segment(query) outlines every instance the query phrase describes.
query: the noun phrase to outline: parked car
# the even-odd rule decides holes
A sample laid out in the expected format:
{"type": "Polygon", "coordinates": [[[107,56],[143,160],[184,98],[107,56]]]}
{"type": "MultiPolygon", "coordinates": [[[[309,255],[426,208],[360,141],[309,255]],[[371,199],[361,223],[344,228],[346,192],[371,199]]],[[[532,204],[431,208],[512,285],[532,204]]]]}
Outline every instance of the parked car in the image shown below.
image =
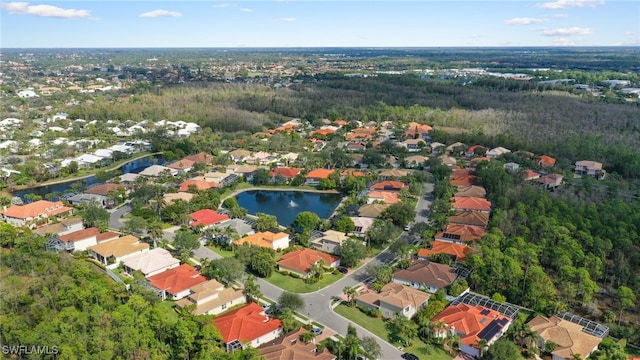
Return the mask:
{"type": "Polygon", "coordinates": [[[338,271],[342,274],[347,274],[348,272],[348,268],[343,266],[339,266],[338,268],[337,266],[338,271]]]}
{"type": "Polygon", "coordinates": [[[401,355],[402,358],[406,360],[419,360],[419,357],[417,355],[410,353],[405,353],[401,355]]]}
{"type": "Polygon", "coordinates": [[[313,326],[315,327],[312,327],[311,331],[314,335],[318,336],[318,335],[322,334],[323,330],[322,328],[317,327],[313,326]]]}

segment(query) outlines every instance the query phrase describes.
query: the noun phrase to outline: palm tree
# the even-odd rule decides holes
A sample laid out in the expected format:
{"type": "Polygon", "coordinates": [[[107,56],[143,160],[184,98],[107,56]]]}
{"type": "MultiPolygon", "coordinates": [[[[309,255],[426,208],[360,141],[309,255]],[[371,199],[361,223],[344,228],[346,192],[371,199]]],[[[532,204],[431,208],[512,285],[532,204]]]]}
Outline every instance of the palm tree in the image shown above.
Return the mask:
{"type": "Polygon", "coordinates": [[[153,241],[154,248],[158,248],[157,243],[158,240],[163,238],[163,232],[162,225],[159,220],[150,223],[149,226],[150,237],[154,240],[153,241]]]}
{"type": "Polygon", "coordinates": [[[482,358],[488,346],[487,346],[488,344],[486,339],[478,339],[475,344],[476,346],[479,350],[479,357],[482,358]]]}
{"type": "Polygon", "coordinates": [[[323,260],[320,260],[315,263],[311,265],[310,269],[309,274],[310,277],[314,277],[320,279],[323,277],[324,273],[323,264],[324,264],[323,260]]]}
{"type": "Polygon", "coordinates": [[[244,283],[244,293],[247,298],[247,301],[251,302],[253,301],[257,302],[262,295],[259,284],[257,284],[255,276],[251,275],[248,275],[244,283]]]}
{"type": "Polygon", "coordinates": [[[355,299],[358,295],[358,292],[355,287],[345,286],[343,289],[343,293],[346,295],[348,300],[350,304],[354,304],[353,303],[355,299]]]}

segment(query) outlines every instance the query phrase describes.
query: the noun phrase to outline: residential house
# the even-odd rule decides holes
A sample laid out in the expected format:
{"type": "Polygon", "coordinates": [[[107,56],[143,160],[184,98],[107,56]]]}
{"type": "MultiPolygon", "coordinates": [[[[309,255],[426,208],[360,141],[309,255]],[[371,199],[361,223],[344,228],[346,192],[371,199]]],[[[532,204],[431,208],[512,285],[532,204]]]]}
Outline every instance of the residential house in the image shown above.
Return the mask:
{"type": "Polygon", "coordinates": [[[548,174],[540,177],[536,180],[538,184],[540,184],[543,188],[548,189],[553,189],[557,187],[562,185],[563,180],[563,176],[559,174],[548,174]]]}
{"type": "Polygon", "coordinates": [[[179,184],[179,192],[188,192],[192,189],[197,191],[201,191],[206,190],[212,188],[216,188],[220,186],[220,184],[216,182],[211,182],[203,180],[197,179],[190,179],[192,180],[187,180],[179,184]]]}
{"type": "Polygon", "coordinates": [[[405,163],[405,167],[410,168],[421,168],[425,166],[426,166],[428,159],[429,158],[421,155],[411,155],[413,156],[409,156],[405,157],[404,161],[405,163]]]}
{"type": "Polygon", "coordinates": [[[226,168],[227,173],[231,172],[230,173],[239,177],[241,177],[247,182],[252,182],[255,174],[258,169],[258,167],[251,165],[231,165],[226,168]]]}
{"type": "Polygon", "coordinates": [[[160,165],[151,165],[139,173],[141,176],[154,177],[159,177],[165,175],[174,176],[178,174],[177,170],[160,165]]]}
{"type": "Polygon", "coordinates": [[[266,165],[268,165],[277,161],[278,159],[278,155],[276,154],[259,151],[250,156],[245,159],[245,162],[249,164],[266,165]]]}
{"type": "Polygon", "coordinates": [[[81,206],[85,204],[94,204],[100,207],[105,207],[105,204],[103,202],[103,197],[97,195],[82,193],[80,193],[66,198],[66,200],[70,205],[77,206],[81,206]]]}
{"type": "Polygon", "coordinates": [[[465,353],[476,358],[480,356],[480,351],[479,344],[483,341],[489,346],[499,339],[508,329],[512,322],[512,319],[495,310],[479,305],[474,306],[463,303],[459,303],[456,305],[450,305],[432,319],[433,324],[443,323],[445,327],[436,331],[436,337],[446,337],[449,335],[458,335],[460,338],[460,350],[465,353]]]}
{"type": "Polygon", "coordinates": [[[196,285],[207,281],[207,279],[203,276],[193,267],[187,264],[183,264],[175,268],[169,269],[147,278],[151,286],[157,289],[159,294],[162,298],[164,300],[168,298],[172,300],[179,300],[189,295],[192,287],[196,285]]]}
{"type": "Polygon", "coordinates": [[[407,187],[404,183],[397,181],[389,180],[385,180],[387,181],[382,181],[372,184],[369,189],[372,191],[385,191],[398,192],[407,187]]]}
{"type": "Polygon", "coordinates": [[[455,210],[470,210],[479,211],[483,212],[490,213],[492,207],[491,202],[483,198],[475,197],[457,197],[453,196],[452,207],[455,210]]]}
{"type": "Polygon", "coordinates": [[[418,311],[426,306],[431,295],[422,291],[396,283],[392,282],[383,286],[379,293],[371,289],[366,290],[358,295],[354,302],[358,305],[370,309],[378,309],[384,318],[393,318],[397,313],[409,319],[415,315],[418,311]]]}
{"type": "Polygon", "coordinates": [[[167,193],[163,194],[163,200],[166,205],[169,205],[178,200],[181,200],[187,202],[191,201],[191,200],[195,195],[191,193],[185,192],[179,192],[175,193],[167,193]]]}
{"type": "Polygon", "coordinates": [[[61,201],[53,202],[45,200],[40,200],[24,205],[13,205],[0,212],[0,218],[7,223],[18,227],[27,226],[32,228],[38,225],[48,223],[49,220],[56,217],[70,213],[73,209],[72,207],[65,206],[61,201]]]}
{"type": "Polygon", "coordinates": [[[262,359],[269,360],[337,360],[336,356],[332,354],[325,348],[321,351],[317,351],[316,341],[308,342],[301,341],[301,335],[307,331],[301,327],[296,331],[291,333],[284,337],[281,337],[261,346],[258,350],[258,357],[262,359]]]}
{"type": "MultiPolygon", "coordinates": [[[[574,355],[578,355],[583,359],[589,358],[592,353],[597,350],[602,338],[586,331],[586,327],[582,325],[554,316],[549,318],[538,315],[527,324],[531,330],[538,334],[539,339],[538,343],[543,350],[545,342],[552,342],[557,345],[551,353],[553,360],[570,360],[575,359],[574,355]]],[[[593,326],[597,325],[603,327],[592,322],[593,326]]]]}
{"type": "Polygon", "coordinates": [[[474,185],[476,181],[475,170],[466,168],[464,169],[457,169],[453,171],[450,177],[450,181],[452,185],[457,186],[469,186],[474,185]]]}
{"type": "Polygon", "coordinates": [[[347,151],[364,151],[366,148],[366,143],[362,141],[352,140],[347,143],[345,147],[347,151]]]}
{"type": "Polygon", "coordinates": [[[486,152],[487,152],[487,148],[481,145],[473,145],[469,147],[465,153],[465,156],[470,159],[476,156],[485,156],[486,152]]]}
{"type": "Polygon", "coordinates": [[[377,218],[381,215],[384,210],[390,206],[390,204],[382,204],[376,203],[374,204],[369,204],[361,206],[358,210],[358,214],[360,217],[371,218],[377,218]]]}
{"type": "Polygon", "coordinates": [[[250,245],[264,247],[269,248],[274,250],[285,249],[289,247],[290,241],[289,234],[283,232],[275,233],[268,231],[264,232],[260,232],[240,238],[234,243],[237,245],[249,244],[250,245]]]}
{"type": "Polygon", "coordinates": [[[221,229],[228,228],[232,229],[241,237],[247,235],[251,235],[255,234],[253,227],[244,220],[237,218],[233,218],[229,220],[219,224],[216,226],[221,229]]]}
{"type": "Polygon", "coordinates": [[[166,249],[160,248],[156,248],[149,251],[131,256],[123,260],[123,263],[125,271],[130,274],[134,271],[139,271],[147,278],[151,276],[156,275],[170,269],[176,268],[180,265],[180,261],[172,256],[166,249]]]}
{"type": "Polygon", "coordinates": [[[417,289],[423,289],[431,293],[435,293],[440,289],[448,288],[457,278],[457,273],[455,268],[445,265],[432,262],[428,262],[420,260],[415,260],[409,268],[397,270],[393,274],[393,281],[397,283],[407,285],[417,289]]]}
{"type": "Polygon", "coordinates": [[[228,182],[227,178],[234,174],[229,174],[225,172],[213,171],[212,172],[208,172],[203,175],[203,179],[208,182],[217,183],[223,186],[225,186],[228,182]]]}
{"type": "Polygon", "coordinates": [[[311,132],[309,135],[310,138],[314,138],[325,139],[329,136],[335,134],[339,128],[333,127],[329,128],[329,127],[326,128],[321,128],[317,130],[311,132]]]}
{"type": "Polygon", "coordinates": [[[485,229],[480,227],[467,225],[455,224],[448,224],[444,231],[439,232],[434,235],[434,240],[439,240],[445,242],[459,243],[472,242],[479,241],[486,233],[485,229]]]}
{"type": "Polygon", "coordinates": [[[181,159],[170,164],[166,166],[171,169],[176,170],[178,175],[184,174],[191,170],[191,169],[195,163],[194,161],[186,159],[181,159]]]}
{"type": "Polygon", "coordinates": [[[202,152],[196,154],[187,156],[182,159],[187,160],[189,160],[195,163],[197,163],[212,164],[215,159],[213,155],[202,152]]]}
{"type": "Polygon", "coordinates": [[[304,249],[295,250],[282,255],[277,263],[279,270],[289,271],[290,272],[295,273],[305,278],[309,275],[312,266],[321,261],[325,266],[334,268],[338,266],[340,262],[340,258],[337,256],[329,254],[309,248],[302,248],[304,249]]]}
{"type": "Polygon", "coordinates": [[[195,315],[217,315],[237,305],[246,303],[246,298],[244,294],[241,290],[237,290],[231,287],[227,287],[215,280],[209,280],[189,288],[190,294],[176,302],[177,306],[183,308],[192,305],[196,306],[192,313],[195,315]]]}
{"type": "Polygon", "coordinates": [[[383,191],[372,191],[367,194],[367,204],[371,204],[375,202],[381,202],[385,204],[390,204],[388,205],[399,203],[403,201],[399,197],[397,192],[383,191]]]}
{"type": "Polygon", "coordinates": [[[219,213],[211,209],[203,209],[190,213],[188,217],[192,220],[187,223],[192,227],[197,228],[206,229],[214,225],[222,223],[230,219],[230,215],[219,213]]]}
{"type": "Polygon", "coordinates": [[[349,237],[345,233],[333,230],[326,230],[322,236],[312,240],[310,242],[311,247],[315,248],[315,249],[329,253],[338,255],[340,246],[349,237]]]}
{"type": "Polygon", "coordinates": [[[521,166],[517,163],[513,162],[507,162],[509,163],[505,163],[503,166],[506,171],[510,173],[515,173],[519,171],[520,167],[521,166]]]}
{"type": "Polygon", "coordinates": [[[523,174],[523,180],[526,181],[535,180],[540,178],[541,174],[538,172],[533,171],[529,169],[526,169],[523,174]]]}
{"type": "Polygon", "coordinates": [[[345,135],[345,139],[349,141],[352,140],[367,140],[365,141],[373,140],[377,135],[377,130],[374,128],[355,128],[350,132],[345,135]]]}
{"type": "Polygon", "coordinates": [[[399,143],[399,145],[407,149],[408,152],[417,152],[421,150],[427,145],[425,141],[426,140],[420,139],[422,138],[419,138],[415,139],[407,139],[404,141],[399,143]]]}
{"type": "Polygon", "coordinates": [[[71,251],[81,251],[105,241],[114,240],[118,238],[118,233],[110,232],[101,233],[95,226],[90,228],[84,229],[63,235],[57,237],[63,242],[66,243],[66,250],[71,251]]]}
{"type": "Polygon", "coordinates": [[[249,346],[253,348],[257,348],[261,345],[272,341],[282,335],[282,322],[278,319],[269,317],[261,306],[252,302],[240,308],[218,316],[213,320],[221,335],[226,347],[227,351],[231,353],[249,346]]]}
{"type": "Polygon", "coordinates": [[[96,185],[84,191],[85,194],[91,195],[95,196],[95,198],[101,206],[109,208],[117,204],[115,200],[109,198],[109,194],[113,192],[116,193],[120,192],[124,193],[128,193],[128,188],[124,185],[112,183],[106,183],[102,184],[96,185]]]}
{"type": "Polygon", "coordinates": [[[469,185],[467,186],[457,186],[456,189],[455,197],[477,197],[482,198],[486,197],[486,190],[484,187],[480,186],[473,185],[469,185]]]}
{"type": "Polygon", "coordinates": [[[442,164],[447,166],[452,167],[457,165],[457,159],[454,157],[446,155],[441,155],[437,157],[439,158],[442,164]]]}
{"type": "Polygon", "coordinates": [[[242,149],[239,149],[231,151],[228,154],[232,161],[235,163],[245,162],[246,159],[250,156],[251,156],[251,152],[247,150],[242,149]]]}
{"type": "Polygon", "coordinates": [[[84,229],[83,220],[80,218],[70,218],[66,219],[60,220],[60,222],[47,225],[34,229],[32,232],[40,236],[45,236],[49,235],[58,236],[65,235],[77,231],[84,229]]]}
{"type": "Polygon", "coordinates": [[[391,169],[389,170],[385,170],[379,173],[379,179],[382,180],[393,180],[401,178],[410,175],[410,171],[405,170],[391,169]]]}
{"type": "Polygon", "coordinates": [[[488,227],[489,215],[491,215],[487,212],[485,212],[470,210],[456,210],[454,214],[449,217],[449,224],[457,224],[473,226],[484,228],[488,227]]]}
{"type": "Polygon", "coordinates": [[[491,149],[486,152],[486,156],[490,159],[495,159],[507,153],[508,153],[512,151],[503,147],[497,147],[492,149],[491,149]]]}
{"type": "Polygon", "coordinates": [[[430,138],[429,134],[432,130],[432,127],[428,125],[411,122],[408,126],[404,136],[416,139],[420,138],[426,140],[430,138]]]}
{"type": "Polygon", "coordinates": [[[138,238],[131,235],[128,235],[111,240],[102,242],[87,248],[90,256],[105,265],[118,264],[123,260],[131,256],[148,251],[149,251],[149,244],[140,242],[138,238]]]}
{"type": "Polygon", "coordinates": [[[538,161],[538,165],[542,167],[552,167],[555,165],[556,161],[556,159],[552,157],[545,155],[541,155],[538,161]]]}
{"type": "Polygon", "coordinates": [[[364,217],[350,217],[350,218],[354,223],[355,226],[353,232],[350,234],[352,234],[359,237],[365,237],[367,233],[367,232],[372,226],[374,222],[374,218],[364,217]]]}
{"type": "Polygon", "coordinates": [[[137,178],[141,176],[140,174],[129,173],[125,173],[118,177],[119,179],[119,183],[125,185],[130,185],[134,183],[137,178]]]}
{"type": "Polygon", "coordinates": [[[423,248],[419,249],[417,256],[419,260],[428,261],[431,256],[437,254],[446,254],[451,256],[452,260],[456,263],[462,263],[466,260],[467,255],[473,251],[472,247],[462,244],[434,240],[431,244],[431,249],[427,249],[423,248]]]}
{"type": "Polygon", "coordinates": [[[594,177],[598,179],[602,179],[606,176],[606,172],[603,168],[603,164],[595,161],[584,160],[582,161],[577,161],[575,164],[575,170],[574,175],[577,177],[581,177],[585,175],[588,176],[594,177]]]}
{"type": "Polygon", "coordinates": [[[431,153],[435,156],[436,156],[443,153],[446,149],[447,145],[439,142],[433,142],[429,144],[429,149],[430,147],[431,153]]]}
{"type": "Polygon", "coordinates": [[[364,172],[355,170],[343,170],[340,175],[340,179],[343,180],[349,176],[358,177],[366,177],[368,174],[364,172]]]}
{"type": "Polygon", "coordinates": [[[334,173],[336,171],[332,169],[314,169],[309,172],[305,177],[305,183],[306,185],[315,186],[319,185],[320,181],[324,179],[328,179],[330,175],[334,173]]]}
{"type": "Polygon", "coordinates": [[[292,180],[300,173],[301,169],[297,168],[279,167],[269,172],[269,176],[271,180],[274,184],[279,179],[283,179],[287,184],[292,180]]]}

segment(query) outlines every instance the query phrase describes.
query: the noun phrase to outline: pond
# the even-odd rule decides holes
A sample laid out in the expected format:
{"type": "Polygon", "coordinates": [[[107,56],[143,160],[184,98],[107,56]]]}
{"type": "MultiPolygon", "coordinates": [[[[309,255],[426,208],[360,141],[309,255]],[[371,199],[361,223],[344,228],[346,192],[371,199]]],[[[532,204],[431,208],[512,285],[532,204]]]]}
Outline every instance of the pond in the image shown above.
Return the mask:
{"type": "Polygon", "coordinates": [[[251,190],[243,192],[236,196],[237,201],[240,206],[246,208],[249,214],[254,215],[259,212],[265,213],[276,216],[280,225],[287,226],[291,225],[298,213],[305,211],[310,211],[315,213],[321,218],[325,219],[330,217],[342,200],[342,195],[335,193],[320,193],[300,191],[251,190]]]}
{"type": "MultiPolygon", "coordinates": [[[[63,194],[71,190],[74,183],[82,183],[86,187],[94,184],[98,181],[95,176],[92,176],[87,178],[78,180],[72,180],[62,183],[41,186],[17,191],[13,192],[15,196],[23,197],[27,194],[32,193],[39,195],[44,199],[46,194],[51,193],[58,193],[63,194]]],[[[153,156],[151,155],[146,157],[134,160],[124,164],[118,169],[123,173],[138,173],[150,166],[156,164],[160,165],[165,163],[165,160],[160,156],[153,156]]],[[[57,198],[52,198],[53,201],[58,200],[57,198]]]]}

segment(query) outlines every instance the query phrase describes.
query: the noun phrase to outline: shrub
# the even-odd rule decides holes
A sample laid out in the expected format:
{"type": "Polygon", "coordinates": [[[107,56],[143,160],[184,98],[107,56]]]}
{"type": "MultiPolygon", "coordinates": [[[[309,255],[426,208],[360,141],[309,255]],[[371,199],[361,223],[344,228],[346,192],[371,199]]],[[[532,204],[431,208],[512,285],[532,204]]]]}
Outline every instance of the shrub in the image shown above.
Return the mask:
{"type": "Polygon", "coordinates": [[[290,272],[289,275],[290,276],[297,279],[301,279],[302,278],[299,274],[292,272],[290,272]]]}

